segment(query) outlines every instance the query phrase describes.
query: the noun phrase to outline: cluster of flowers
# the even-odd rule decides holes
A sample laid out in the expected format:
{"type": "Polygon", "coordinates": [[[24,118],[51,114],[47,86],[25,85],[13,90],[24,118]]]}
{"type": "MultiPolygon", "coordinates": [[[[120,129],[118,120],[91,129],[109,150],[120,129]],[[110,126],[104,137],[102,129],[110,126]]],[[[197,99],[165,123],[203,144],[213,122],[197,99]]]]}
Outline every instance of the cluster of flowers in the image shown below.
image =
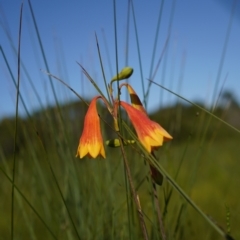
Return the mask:
{"type": "MultiPolygon", "coordinates": [[[[119,106],[123,107],[127,113],[130,120],[137,134],[139,141],[148,152],[151,153],[156,149],[163,145],[164,141],[172,140],[172,136],[157,123],[153,121],[148,117],[147,113],[142,104],[138,96],[132,87],[128,83],[124,83],[119,86],[120,90],[124,86],[126,87],[129,93],[131,101],[131,105],[126,102],[112,99],[113,101],[113,107],[111,108],[106,99],[102,96],[97,96],[92,99],[85,117],[83,131],[79,143],[76,156],[82,158],[87,155],[93,158],[95,158],[100,155],[104,158],[106,157],[100,126],[100,119],[97,110],[96,105],[97,99],[102,99],[103,101],[115,120],[117,119],[117,113],[119,109],[119,106]]],[[[113,78],[111,82],[120,80],[128,78],[132,74],[133,70],[132,68],[126,67],[117,76],[113,78]]]]}

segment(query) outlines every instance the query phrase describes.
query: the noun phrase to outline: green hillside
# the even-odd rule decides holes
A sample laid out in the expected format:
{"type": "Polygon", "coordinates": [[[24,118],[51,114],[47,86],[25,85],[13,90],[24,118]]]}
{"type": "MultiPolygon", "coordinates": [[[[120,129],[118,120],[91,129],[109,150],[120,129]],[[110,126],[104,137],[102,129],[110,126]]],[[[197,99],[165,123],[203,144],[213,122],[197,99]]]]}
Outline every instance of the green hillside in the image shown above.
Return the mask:
{"type": "MultiPolygon", "coordinates": [[[[125,177],[122,156],[119,148],[109,148],[105,145],[107,160],[85,158],[82,160],[75,157],[79,139],[83,126],[83,121],[87,108],[83,102],[73,102],[59,107],[51,107],[37,111],[30,116],[18,120],[18,127],[16,157],[16,179],[15,226],[17,239],[77,239],[79,234],[80,239],[129,239],[130,235],[134,240],[142,237],[136,211],[125,177]]],[[[240,195],[238,190],[240,181],[239,170],[239,146],[240,134],[213,117],[194,106],[178,104],[158,110],[150,114],[150,118],[159,123],[173,136],[173,141],[164,144],[162,148],[156,152],[157,158],[162,166],[190,197],[216,225],[236,238],[240,238],[240,209],[239,205],[240,195]]],[[[172,188],[165,178],[163,185],[157,189],[165,231],[168,239],[222,239],[212,226],[172,188]]],[[[129,162],[135,188],[138,192],[150,239],[159,239],[160,235],[156,217],[148,165],[144,161],[137,144],[124,147],[129,162]]],[[[11,179],[12,173],[12,163],[14,151],[14,133],[15,119],[3,119],[0,124],[1,158],[1,168],[11,179]]],[[[10,233],[11,211],[11,183],[3,173],[0,176],[2,200],[0,204],[1,217],[0,224],[1,239],[9,239],[10,233]]],[[[227,106],[221,105],[214,110],[214,114],[237,128],[240,124],[240,112],[237,104],[231,104],[227,106]]],[[[102,121],[103,136],[106,141],[116,135],[106,123],[102,121]]],[[[99,104],[98,109],[100,114],[107,123],[112,124],[110,114],[99,104]]]]}

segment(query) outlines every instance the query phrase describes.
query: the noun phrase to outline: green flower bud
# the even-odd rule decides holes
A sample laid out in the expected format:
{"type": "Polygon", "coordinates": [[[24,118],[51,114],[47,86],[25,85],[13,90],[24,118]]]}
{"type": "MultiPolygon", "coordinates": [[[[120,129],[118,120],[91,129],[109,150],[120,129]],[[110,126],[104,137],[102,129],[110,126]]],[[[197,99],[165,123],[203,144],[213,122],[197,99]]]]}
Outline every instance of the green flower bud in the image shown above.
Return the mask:
{"type": "Polygon", "coordinates": [[[133,68],[130,67],[126,67],[122,69],[120,73],[117,74],[119,75],[114,76],[111,81],[113,82],[113,81],[125,79],[129,78],[132,74],[133,72],[133,68]]]}
{"type": "MultiPolygon", "coordinates": [[[[112,140],[107,140],[106,143],[106,145],[110,147],[115,148],[120,146],[120,142],[119,139],[110,139],[112,140]]],[[[135,140],[124,140],[123,143],[124,145],[133,144],[135,143],[135,140]]]]}

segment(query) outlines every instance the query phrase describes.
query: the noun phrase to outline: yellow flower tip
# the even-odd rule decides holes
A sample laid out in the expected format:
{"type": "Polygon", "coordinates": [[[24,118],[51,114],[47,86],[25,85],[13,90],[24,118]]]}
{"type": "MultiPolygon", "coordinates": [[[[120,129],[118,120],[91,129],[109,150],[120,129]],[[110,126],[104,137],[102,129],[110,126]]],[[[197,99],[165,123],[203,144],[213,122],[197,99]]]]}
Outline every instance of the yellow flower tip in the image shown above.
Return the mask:
{"type": "Polygon", "coordinates": [[[85,144],[80,138],[80,141],[77,152],[76,157],[80,157],[80,159],[85,158],[83,157],[87,156],[91,158],[95,158],[99,156],[106,158],[104,147],[102,143],[103,142],[89,143],[85,144]]]}
{"type": "Polygon", "coordinates": [[[159,131],[158,134],[161,134],[163,137],[163,141],[169,141],[173,139],[173,137],[163,128],[158,124],[156,123],[158,126],[157,127],[157,131],[159,131]]]}
{"type": "Polygon", "coordinates": [[[79,145],[77,151],[76,157],[84,158],[83,157],[87,156],[85,155],[95,158],[99,155],[103,157],[104,158],[106,158],[103,143],[100,126],[100,120],[97,112],[96,105],[96,101],[99,97],[99,96],[94,98],[90,104],[87,112],[85,117],[84,124],[83,132],[79,142],[79,145]]]}
{"type": "Polygon", "coordinates": [[[98,156],[102,156],[100,157],[106,158],[105,154],[104,145],[103,147],[103,142],[95,142],[97,143],[90,145],[92,146],[88,146],[89,152],[88,154],[93,158],[96,158],[98,156]]]}
{"type": "Polygon", "coordinates": [[[154,135],[150,133],[148,134],[150,135],[147,135],[141,139],[140,140],[140,136],[139,139],[142,143],[146,150],[150,153],[154,150],[158,149],[159,147],[163,145],[163,139],[164,139],[162,135],[154,135]]]}

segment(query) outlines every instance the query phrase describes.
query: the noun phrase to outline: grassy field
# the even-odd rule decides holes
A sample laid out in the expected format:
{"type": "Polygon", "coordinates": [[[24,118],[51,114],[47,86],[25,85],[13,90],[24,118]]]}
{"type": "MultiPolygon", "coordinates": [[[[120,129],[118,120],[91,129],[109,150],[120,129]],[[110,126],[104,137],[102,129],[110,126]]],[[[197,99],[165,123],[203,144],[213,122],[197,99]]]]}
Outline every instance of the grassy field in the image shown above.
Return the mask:
{"type": "MultiPolygon", "coordinates": [[[[239,143],[240,139],[239,120],[240,110],[238,102],[228,96],[229,104],[225,105],[221,101],[216,106],[204,107],[205,103],[196,104],[166,89],[164,90],[179,100],[175,105],[160,108],[151,113],[149,117],[160,124],[173,136],[173,140],[165,143],[156,153],[156,160],[138,142],[124,146],[124,155],[119,148],[110,148],[105,145],[107,159],[85,157],[81,159],[75,157],[80,136],[82,132],[84,119],[88,107],[80,96],[79,101],[60,104],[58,98],[55,99],[57,104],[51,107],[42,106],[38,111],[29,113],[26,107],[26,117],[19,118],[17,110],[15,117],[2,119],[0,123],[0,168],[1,172],[0,177],[0,240],[11,239],[17,240],[26,239],[57,239],[61,240],[90,239],[198,239],[214,240],[219,239],[240,239],[240,206],[239,143]],[[155,186],[151,177],[148,162],[152,163],[164,176],[163,186],[155,186]],[[124,160],[129,164],[133,186],[129,178],[124,160]],[[140,220],[146,227],[147,237],[143,235],[144,229],[140,220]],[[136,190],[137,197],[132,194],[136,190]]],[[[103,120],[101,124],[104,141],[117,137],[113,129],[112,116],[99,105],[98,110],[103,120]]],[[[128,139],[136,138],[135,133],[123,111],[121,117],[127,125],[121,124],[121,134],[128,139]]],[[[91,73],[83,70],[85,82],[90,79],[91,73]]],[[[18,95],[22,106],[26,100],[18,95]]],[[[67,86],[66,91],[75,91],[67,86]]],[[[40,57],[45,56],[42,49],[40,57]]],[[[4,61],[8,67],[7,57],[4,61]]],[[[14,79],[17,88],[19,83],[14,79]]],[[[1,49],[2,57],[5,49],[1,49]]],[[[6,69],[12,74],[11,69],[6,69]]],[[[51,81],[56,80],[52,76],[51,81]]]]}
{"type": "MultiPolygon", "coordinates": [[[[22,138],[17,155],[15,183],[17,187],[15,198],[15,233],[16,239],[78,239],[78,234],[80,239],[134,239],[142,237],[136,210],[125,175],[122,155],[119,148],[107,148],[107,159],[87,159],[81,160],[75,157],[78,141],[78,134],[75,129],[81,129],[81,123],[77,119],[73,121],[65,114],[64,123],[60,119],[59,109],[54,108],[47,111],[43,111],[37,114],[31,119],[26,119],[19,122],[21,130],[18,135],[22,138]],[[50,116],[55,116],[54,120],[50,116]]],[[[221,131],[214,130],[207,133],[212,136],[202,142],[198,128],[191,129],[196,117],[193,113],[189,116],[189,108],[183,108],[183,115],[191,120],[185,138],[166,143],[157,153],[157,157],[164,168],[176,181],[209,218],[227,232],[228,228],[236,239],[240,237],[239,224],[239,177],[238,157],[239,153],[238,143],[239,135],[227,127],[221,126],[221,131]],[[231,137],[225,137],[225,131],[230,132],[231,137]]],[[[189,205],[171,185],[165,178],[163,186],[157,188],[158,196],[167,239],[222,239],[219,235],[193,207],[189,205]]],[[[149,167],[145,163],[135,145],[125,147],[135,187],[138,192],[150,240],[161,238],[156,217],[149,167]]],[[[2,214],[0,225],[1,239],[8,239],[10,234],[11,214],[11,183],[4,174],[1,174],[1,193],[4,197],[1,202],[0,207],[2,214]]],[[[2,151],[1,169],[10,177],[13,163],[11,154],[7,157],[2,151]]],[[[60,108],[64,114],[67,109],[81,108],[82,104],[71,104],[60,108]]],[[[152,116],[170,115],[172,109],[166,109],[152,116]]],[[[13,129],[12,122],[6,121],[5,129],[13,129]]],[[[196,126],[201,126],[201,113],[196,126]]],[[[212,126],[217,127],[217,120],[213,120],[212,126]]],[[[183,134],[185,130],[181,131],[176,136],[183,134]]],[[[106,131],[105,136],[110,135],[106,131]]],[[[207,120],[203,115],[202,119],[207,120]]]]}

